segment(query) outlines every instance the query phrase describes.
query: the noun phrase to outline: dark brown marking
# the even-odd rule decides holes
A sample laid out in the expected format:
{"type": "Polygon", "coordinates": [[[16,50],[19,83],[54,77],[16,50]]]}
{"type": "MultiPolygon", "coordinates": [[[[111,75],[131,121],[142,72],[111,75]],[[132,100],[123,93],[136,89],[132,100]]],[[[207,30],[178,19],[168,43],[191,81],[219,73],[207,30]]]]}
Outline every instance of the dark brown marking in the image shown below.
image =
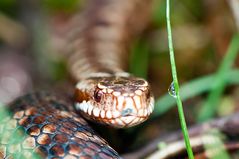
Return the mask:
{"type": "Polygon", "coordinates": [[[45,122],[46,120],[44,116],[36,116],[33,120],[34,123],[37,124],[41,124],[45,122]]]}
{"type": "Polygon", "coordinates": [[[54,145],[50,150],[50,152],[51,154],[56,156],[63,157],[65,155],[63,147],[60,145],[54,145]]]}
{"type": "Polygon", "coordinates": [[[51,134],[55,133],[56,129],[56,125],[50,124],[48,124],[44,126],[43,125],[42,132],[47,133],[51,133],[51,134]]]}
{"type": "Polygon", "coordinates": [[[40,133],[40,128],[37,126],[33,126],[31,127],[27,130],[27,133],[32,136],[38,136],[40,133]]]}
{"type": "Polygon", "coordinates": [[[78,145],[74,144],[70,144],[67,146],[67,150],[68,150],[70,154],[74,155],[78,155],[83,152],[82,151],[82,150],[78,145]]]}
{"type": "Polygon", "coordinates": [[[45,145],[50,144],[51,140],[50,136],[47,134],[40,134],[42,135],[38,136],[37,141],[40,145],[45,145]]]}
{"type": "Polygon", "coordinates": [[[56,134],[53,139],[54,140],[59,143],[64,143],[68,141],[68,139],[66,135],[60,134],[56,134]]]}

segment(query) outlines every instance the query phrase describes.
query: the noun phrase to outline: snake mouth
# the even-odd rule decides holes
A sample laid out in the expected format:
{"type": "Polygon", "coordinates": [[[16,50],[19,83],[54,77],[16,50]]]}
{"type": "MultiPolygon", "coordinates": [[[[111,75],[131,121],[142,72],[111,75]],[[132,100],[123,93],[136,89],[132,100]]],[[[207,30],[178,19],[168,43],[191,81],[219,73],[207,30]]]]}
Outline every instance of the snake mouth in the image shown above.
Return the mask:
{"type": "Polygon", "coordinates": [[[80,103],[76,103],[76,109],[80,111],[83,116],[90,120],[96,121],[104,124],[109,125],[113,127],[120,128],[124,128],[129,127],[140,124],[141,123],[147,119],[152,112],[154,107],[154,101],[151,101],[148,107],[146,108],[142,108],[138,110],[137,110],[130,108],[126,108],[121,111],[115,110],[108,110],[106,111],[94,106],[89,102],[84,101],[80,103]]]}

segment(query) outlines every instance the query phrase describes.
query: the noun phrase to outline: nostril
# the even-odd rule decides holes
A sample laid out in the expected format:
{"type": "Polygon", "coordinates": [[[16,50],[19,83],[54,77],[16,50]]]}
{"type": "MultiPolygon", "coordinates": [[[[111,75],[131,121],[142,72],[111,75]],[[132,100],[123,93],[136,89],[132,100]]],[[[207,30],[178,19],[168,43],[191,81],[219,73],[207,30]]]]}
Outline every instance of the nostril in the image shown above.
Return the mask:
{"type": "Polygon", "coordinates": [[[128,109],[124,109],[121,113],[121,114],[123,117],[126,116],[131,115],[133,111],[131,108],[126,108],[128,109]]]}

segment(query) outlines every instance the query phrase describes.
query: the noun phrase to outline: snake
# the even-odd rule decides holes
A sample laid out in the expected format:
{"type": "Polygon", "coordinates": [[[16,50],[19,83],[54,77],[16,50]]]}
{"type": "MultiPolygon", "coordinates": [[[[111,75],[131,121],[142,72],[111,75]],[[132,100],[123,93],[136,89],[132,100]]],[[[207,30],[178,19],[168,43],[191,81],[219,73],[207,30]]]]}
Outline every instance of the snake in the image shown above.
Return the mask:
{"type": "Polygon", "coordinates": [[[0,158],[31,158],[35,157],[46,158],[63,158],[67,159],[84,158],[106,159],[111,158],[121,158],[119,154],[102,138],[89,126],[85,119],[112,127],[117,128],[125,128],[140,124],[146,120],[152,112],[154,108],[154,99],[150,85],[145,79],[134,76],[126,71],[129,54],[128,53],[133,39],[143,31],[148,23],[150,15],[151,1],[147,0],[89,0],[82,11],[73,16],[68,25],[68,31],[65,37],[67,44],[63,50],[66,54],[66,61],[69,72],[76,84],[75,89],[74,98],[59,95],[55,93],[43,92],[30,93],[14,101],[7,107],[11,113],[0,121],[0,158]]]}

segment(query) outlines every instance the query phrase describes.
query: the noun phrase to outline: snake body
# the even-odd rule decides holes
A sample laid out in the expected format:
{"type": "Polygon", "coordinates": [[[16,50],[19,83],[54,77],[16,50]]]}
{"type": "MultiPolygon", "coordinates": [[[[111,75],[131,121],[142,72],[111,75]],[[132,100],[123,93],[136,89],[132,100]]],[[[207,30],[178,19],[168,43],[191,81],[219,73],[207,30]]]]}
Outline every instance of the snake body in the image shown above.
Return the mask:
{"type": "Polygon", "coordinates": [[[124,71],[125,65],[128,56],[128,51],[132,38],[143,30],[149,18],[150,1],[140,0],[101,0],[97,1],[91,1],[86,8],[87,8],[80,16],[76,16],[72,21],[70,31],[68,38],[68,44],[70,44],[67,49],[69,53],[69,58],[68,63],[69,69],[72,75],[78,81],[76,88],[76,108],[81,111],[86,118],[115,127],[129,127],[140,123],[146,120],[148,116],[152,113],[154,105],[154,100],[148,82],[141,78],[135,77],[124,71]]]}
{"type": "Polygon", "coordinates": [[[51,94],[42,92],[28,94],[9,105],[9,108],[12,113],[12,117],[8,116],[4,118],[0,119],[0,158],[26,159],[39,158],[60,159],[58,158],[73,159],[80,158],[85,159],[90,158],[101,159],[120,158],[118,154],[109,146],[105,140],[97,135],[89,126],[85,120],[74,112],[72,104],[68,99],[60,95],[51,94]]]}
{"type": "Polygon", "coordinates": [[[75,95],[75,100],[74,104],[65,99],[52,94],[42,93],[37,93],[24,96],[10,104],[9,108],[12,113],[12,118],[7,118],[0,122],[0,130],[4,136],[0,138],[0,158],[31,158],[33,153],[28,152],[33,150],[45,158],[66,158],[70,159],[79,158],[120,158],[118,154],[109,146],[105,140],[100,137],[93,131],[82,117],[78,114],[79,112],[88,119],[115,127],[121,128],[128,127],[138,124],[146,120],[153,110],[154,102],[149,83],[143,79],[135,77],[124,71],[127,58],[127,54],[131,40],[143,30],[149,18],[150,1],[140,0],[93,0],[88,2],[85,10],[74,17],[69,25],[69,32],[66,38],[68,45],[64,51],[68,53],[67,62],[70,74],[77,81],[75,95]],[[24,137],[17,140],[10,140],[15,133],[24,137]]]}

